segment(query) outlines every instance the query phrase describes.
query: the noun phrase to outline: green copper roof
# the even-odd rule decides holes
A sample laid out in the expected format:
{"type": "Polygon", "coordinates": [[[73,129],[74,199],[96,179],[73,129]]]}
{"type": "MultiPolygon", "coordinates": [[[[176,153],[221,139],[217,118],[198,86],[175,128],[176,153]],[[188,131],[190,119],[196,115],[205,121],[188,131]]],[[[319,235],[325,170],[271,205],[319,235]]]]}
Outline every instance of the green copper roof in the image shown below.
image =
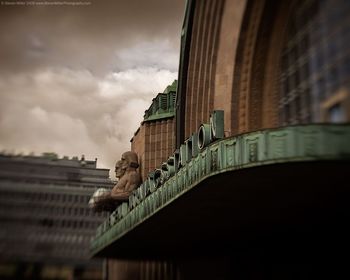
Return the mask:
{"type": "Polygon", "coordinates": [[[144,117],[144,121],[150,121],[167,118],[170,118],[174,116],[175,101],[176,95],[177,80],[174,80],[174,81],[171,85],[167,86],[163,93],[159,93],[152,101],[152,103],[150,107],[145,111],[144,117]]]}
{"type": "Polygon", "coordinates": [[[168,205],[182,199],[183,195],[195,188],[202,182],[218,174],[228,174],[228,172],[237,172],[255,167],[300,162],[322,162],[346,160],[350,160],[350,125],[325,125],[304,125],[262,130],[219,140],[206,147],[196,156],[179,169],[177,173],[158,186],[151,186],[145,182],[129,197],[129,203],[124,203],[115,210],[110,216],[97,230],[96,236],[91,245],[91,251],[94,256],[105,249],[139,225],[147,222],[148,219],[168,205]]]}
{"type": "Polygon", "coordinates": [[[177,80],[174,80],[172,84],[166,87],[166,88],[163,93],[169,94],[167,93],[171,92],[176,92],[177,86],[177,80]]]}

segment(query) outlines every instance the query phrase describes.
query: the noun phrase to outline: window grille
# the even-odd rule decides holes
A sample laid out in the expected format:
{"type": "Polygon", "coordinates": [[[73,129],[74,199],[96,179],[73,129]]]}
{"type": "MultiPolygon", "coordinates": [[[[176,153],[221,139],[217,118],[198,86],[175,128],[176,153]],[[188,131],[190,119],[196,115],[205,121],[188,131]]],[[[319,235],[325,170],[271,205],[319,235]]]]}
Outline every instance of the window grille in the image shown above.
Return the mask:
{"type": "Polygon", "coordinates": [[[280,61],[280,85],[281,92],[279,100],[280,125],[284,125],[300,123],[317,122],[321,120],[320,105],[343,87],[349,87],[350,67],[350,48],[348,48],[350,41],[350,1],[344,0],[310,0],[297,2],[289,21],[280,61]]]}
{"type": "Polygon", "coordinates": [[[176,92],[171,92],[172,106],[170,107],[175,107],[176,97],[176,92]]]}
{"type": "Polygon", "coordinates": [[[164,110],[167,110],[168,106],[168,98],[167,94],[161,94],[160,97],[160,108],[164,110]]]}

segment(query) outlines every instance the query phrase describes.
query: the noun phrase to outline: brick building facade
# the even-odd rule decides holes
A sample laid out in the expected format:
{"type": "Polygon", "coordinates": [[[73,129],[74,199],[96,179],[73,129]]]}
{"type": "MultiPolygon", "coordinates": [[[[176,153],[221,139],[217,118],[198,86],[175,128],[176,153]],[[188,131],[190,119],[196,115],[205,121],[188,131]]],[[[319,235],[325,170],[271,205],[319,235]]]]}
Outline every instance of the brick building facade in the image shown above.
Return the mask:
{"type": "Polygon", "coordinates": [[[225,133],[229,136],[259,129],[277,127],[298,123],[348,121],[350,117],[349,69],[346,65],[349,58],[346,46],[349,39],[347,32],[348,4],[343,1],[332,2],[328,1],[290,1],[286,2],[272,1],[220,0],[216,1],[190,1],[184,28],[189,31],[183,35],[183,48],[179,79],[179,97],[177,106],[178,114],[177,146],[195,131],[201,123],[209,122],[209,112],[220,109],[225,111],[225,133]]]}
{"type": "MultiPolygon", "coordinates": [[[[349,275],[346,263],[339,252],[350,248],[347,237],[350,233],[343,225],[350,213],[350,209],[347,202],[350,198],[347,173],[350,160],[350,67],[350,54],[347,47],[350,40],[350,2],[341,0],[276,1],[272,0],[189,0],[187,6],[181,36],[181,49],[175,111],[175,145],[166,156],[171,156],[174,150],[180,150],[180,156],[175,159],[174,173],[167,172],[159,180],[149,177],[132,195],[123,215],[112,214],[114,220],[106,220],[101,226],[91,247],[94,256],[120,259],[110,264],[110,279],[297,279],[338,278],[343,274],[349,275]],[[216,138],[211,116],[214,111],[223,113],[224,136],[216,138]],[[201,137],[210,139],[196,153],[190,144],[201,137]]],[[[163,157],[156,154],[161,146],[160,137],[149,136],[160,132],[159,123],[147,126],[144,122],[132,141],[133,149],[145,158],[141,160],[143,178],[156,164],[160,167],[163,157]]]]}
{"type": "Polygon", "coordinates": [[[143,121],[131,140],[131,150],[138,154],[141,175],[143,180],[147,177],[148,173],[159,167],[162,163],[166,161],[170,154],[174,153],[175,145],[175,132],[174,130],[175,126],[174,119],[175,101],[177,81],[175,81],[165,89],[163,93],[159,93],[152,101],[152,103],[145,113],[143,121]]]}

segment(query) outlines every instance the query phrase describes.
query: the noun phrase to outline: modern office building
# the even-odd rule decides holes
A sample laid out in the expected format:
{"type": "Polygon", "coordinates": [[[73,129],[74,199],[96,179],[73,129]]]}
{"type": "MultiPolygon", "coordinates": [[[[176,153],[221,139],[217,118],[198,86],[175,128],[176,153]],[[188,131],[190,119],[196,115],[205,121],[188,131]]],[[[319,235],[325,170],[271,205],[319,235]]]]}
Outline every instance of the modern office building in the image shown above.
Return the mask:
{"type": "Polygon", "coordinates": [[[109,258],[109,279],[312,279],[323,278],[336,279],[349,277],[347,252],[350,248],[348,227],[350,191],[349,187],[350,153],[350,54],[348,46],[350,41],[350,2],[341,0],[295,0],[285,1],[263,0],[188,0],[181,36],[181,49],[175,111],[175,148],[168,155],[167,165],[159,165],[157,170],[144,179],[142,185],[102,223],[91,246],[92,256],[109,258]]]}
{"type": "Polygon", "coordinates": [[[89,245],[98,225],[107,217],[102,214],[95,214],[88,206],[88,202],[93,192],[99,187],[111,188],[113,184],[109,178],[109,170],[96,168],[96,161],[74,158],[58,158],[56,154],[48,153],[39,156],[0,155],[0,279],[102,279],[103,265],[101,260],[89,260],[89,245]]]}

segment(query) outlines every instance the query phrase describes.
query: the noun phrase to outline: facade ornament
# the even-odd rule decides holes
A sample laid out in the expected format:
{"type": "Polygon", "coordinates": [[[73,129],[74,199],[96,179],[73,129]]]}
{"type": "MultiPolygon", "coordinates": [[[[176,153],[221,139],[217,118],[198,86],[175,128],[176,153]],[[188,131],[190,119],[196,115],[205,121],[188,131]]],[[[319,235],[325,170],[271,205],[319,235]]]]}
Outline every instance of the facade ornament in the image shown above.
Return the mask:
{"type": "Polygon", "coordinates": [[[107,211],[112,212],[120,204],[127,201],[133,190],[135,190],[142,183],[140,174],[137,169],[139,166],[138,161],[138,157],[136,153],[131,151],[129,151],[122,154],[121,160],[117,161],[115,167],[115,174],[118,179],[118,181],[111,191],[104,189],[99,189],[94,193],[89,202],[90,207],[94,209],[96,212],[107,211]]]}

